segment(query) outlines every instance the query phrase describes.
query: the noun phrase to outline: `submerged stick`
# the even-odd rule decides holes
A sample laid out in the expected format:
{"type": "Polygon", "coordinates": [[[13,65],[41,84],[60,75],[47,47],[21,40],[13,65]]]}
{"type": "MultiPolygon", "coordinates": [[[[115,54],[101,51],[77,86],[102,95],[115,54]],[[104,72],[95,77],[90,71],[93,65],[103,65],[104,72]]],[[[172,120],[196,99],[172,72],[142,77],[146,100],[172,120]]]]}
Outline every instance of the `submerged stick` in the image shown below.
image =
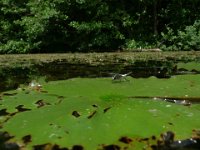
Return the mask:
{"type": "Polygon", "coordinates": [[[200,97],[172,97],[162,96],[164,97],[160,96],[154,96],[156,97],[150,96],[133,96],[131,97],[127,97],[130,98],[139,98],[150,99],[157,100],[161,100],[173,103],[180,104],[187,106],[191,105],[191,103],[200,103],[200,97]]]}

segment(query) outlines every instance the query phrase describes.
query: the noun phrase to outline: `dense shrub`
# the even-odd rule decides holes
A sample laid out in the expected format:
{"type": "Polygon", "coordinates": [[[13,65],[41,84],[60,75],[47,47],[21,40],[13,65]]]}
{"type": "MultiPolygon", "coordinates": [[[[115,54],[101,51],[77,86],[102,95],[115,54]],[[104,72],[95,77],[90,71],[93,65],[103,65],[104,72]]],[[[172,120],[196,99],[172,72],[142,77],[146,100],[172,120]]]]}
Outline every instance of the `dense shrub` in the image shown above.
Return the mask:
{"type": "Polygon", "coordinates": [[[166,2],[161,0],[153,1],[136,0],[132,1],[104,0],[53,0],[49,1],[35,0],[0,0],[0,53],[16,53],[59,52],[66,52],[111,51],[120,49],[127,50],[142,48],[155,48],[161,46],[162,49],[167,50],[199,50],[199,43],[198,39],[199,35],[199,27],[200,14],[200,1],[171,0],[166,2]]]}
{"type": "Polygon", "coordinates": [[[184,30],[179,30],[176,32],[175,33],[172,29],[168,28],[168,32],[166,34],[162,33],[163,40],[163,45],[161,47],[162,49],[167,50],[200,50],[200,20],[196,20],[193,25],[187,26],[186,26],[184,30]]]}

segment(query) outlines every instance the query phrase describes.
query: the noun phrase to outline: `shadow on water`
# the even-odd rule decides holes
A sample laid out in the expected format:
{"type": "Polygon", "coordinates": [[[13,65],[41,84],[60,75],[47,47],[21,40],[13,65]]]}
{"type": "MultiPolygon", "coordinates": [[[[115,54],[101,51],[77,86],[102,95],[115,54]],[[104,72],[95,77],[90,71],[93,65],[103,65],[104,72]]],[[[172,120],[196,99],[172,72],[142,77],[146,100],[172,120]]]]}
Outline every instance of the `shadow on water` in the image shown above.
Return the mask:
{"type": "Polygon", "coordinates": [[[9,67],[0,68],[0,92],[8,90],[17,88],[21,84],[27,84],[31,82],[31,80],[41,78],[39,77],[44,77],[46,81],[61,80],[78,77],[87,77],[91,78],[98,77],[109,77],[111,73],[123,73],[132,72],[131,76],[135,78],[139,78],[141,77],[146,78],[151,76],[155,76],[159,78],[170,78],[171,75],[180,74],[195,74],[200,72],[194,71],[189,72],[186,70],[178,70],[176,64],[172,61],[156,61],[152,60],[146,61],[137,61],[133,63],[120,63],[93,65],[95,64],[70,63],[64,59],[62,60],[56,60],[51,62],[45,63],[35,63],[28,67],[13,67],[7,68],[9,67]]]}

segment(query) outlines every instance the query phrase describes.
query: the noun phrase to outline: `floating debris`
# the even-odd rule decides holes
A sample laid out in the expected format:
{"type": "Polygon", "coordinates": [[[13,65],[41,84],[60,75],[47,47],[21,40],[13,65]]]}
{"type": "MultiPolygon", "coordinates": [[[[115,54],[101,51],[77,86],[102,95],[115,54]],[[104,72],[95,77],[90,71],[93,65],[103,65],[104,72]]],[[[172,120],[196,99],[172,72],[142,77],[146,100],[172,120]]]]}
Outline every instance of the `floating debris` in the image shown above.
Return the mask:
{"type": "Polygon", "coordinates": [[[162,134],[161,135],[161,140],[156,143],[158,143],[157,145],[153,145],[151,146],[153,150],[176,150],[180,149],[180,150],[184,149],[193,150],[199,150],[200,148],[200,138],[198,137],[185,139],[183,140],[174,140],[175,136],[175,133],[171,131],[167,131],[166,133],[162,134]]]}
{"type": "Polygon", "coordinates": [[[0,149],[3,150],[19,150],[20,148],[18,144],[16,143],[12,143],[8,141],[14,137],[15,136],[11,136],[8,132],[0,132],[0,149]]]}
{"type": "Polygon", "coordinates": [[[31,137],[32,139],[31,135],[27,135],[23,137],[22,138],[23,142],[26,144],[30,143],[31,141],[31,137]]]}
{"type": "Polygon", "coordinates": [[[19,112],[30,111],[32,109],[24,108],[24,105],[20,105],[16,107],[15,107],[18,111],[19,112]]]}
{"type": "MultiPolygon", "coordinates": [[[[198,103],[200,102],[200,97],[188,97],[187,95],[184,97],[168,97],[164,96],[164,97],[159,96],[155,97],[147,96],[132,96],[127,98],[140,98],[147,99],[158,100],[162,100],[167,102],[174,103],[186,106],[189,106],[193,104],[198,103]]],[[[165,107],[172,107],[168,105],[168,106],[165,107]]]]}
{"type": "Polygon", "coordinates": [[[50,103],[47,103],[43,100],[38,100],[35,104],[39,105],[37,106],[38,108],[42,107],[46,105],[50,105],[50,103]]]}
{"type": "Polygon", "coordinates": [[[3,95],[4,96],[12,96],[17,95],[16,91],[15,93],[8,93],[4,92],[3,95]]]}
{"type": "Polygon", "coordinates": [[[56,144],[54,145],[53,145],[49,143],[46,144],[38,145],[33,146],[33,150],[68,150],[68,148],[60,148],[60,146],[56,144]]]}
{"type": "Polygon", "coordinates": [[[83,150],[85,148],[83,146],[79,145],[74,145],[72,149],[73,150],[83,150]]]}
{"type": "Polygon", "coordinates": [[[179,100],[173,99],[175,100],[169,99],[165,99],[165,101],[173,103],[180,104],[186,106],[190,106],[191,104],[191,102],[187,100],[179,100]]]}
{"type": "Polygon", "coordinates": [[[133,140],[131,138],[127,137],[122,137],[118,140],[121,142],[126,144],[130,144],[133,140]]]}
{"type": "Polygon", "coordinates": [[[103,150],[120,150],[121,148],[117,145],[107,145],[103,147],[103,150]]]}
{"type": "Polygon", "coordinates": [[[29,88],[33,90],[40,91],[41,91],[42,87],[42,85],[34,80],[29,83],[29,88]]]}
{"type": "Polygon", "coordinates": [[[108,107],[103,110],[105,114],[110,108],[111,110],[111,107],[110,107],[108,107]]]}
{"type": "Polygon", "coordinates": [[[73,111],[72,114],[74,116],[77,118],[81,116],[78,111],[73,111]]]}
{"type": "Polygon", "coordinates": [[[94,104],[92,106],[96,108],[98,108],[98,105],[94,104]]]}
{"type": "Polygon", "coordinates": [[[96,110],[92,112],[87,118],[90,119],[98,112],[96,110]]]}
{"type": "Polygon", "coordinates": [[[0,116],[5,116],[9,114],[7,111],[7,109],[1,109],[0,112],[0,116]]]}

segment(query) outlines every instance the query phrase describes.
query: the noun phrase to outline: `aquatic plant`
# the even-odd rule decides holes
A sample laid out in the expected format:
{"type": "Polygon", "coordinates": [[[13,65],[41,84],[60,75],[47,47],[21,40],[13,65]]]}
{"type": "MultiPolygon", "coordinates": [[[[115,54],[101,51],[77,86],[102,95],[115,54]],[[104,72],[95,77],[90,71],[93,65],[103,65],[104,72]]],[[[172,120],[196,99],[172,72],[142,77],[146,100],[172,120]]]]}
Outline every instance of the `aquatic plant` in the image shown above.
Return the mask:
{"type": "Polygon", "coordinates": [[[40,90],[26,86],[15,90],[2,93],[0,99],[0,111],[1,137],[4,137],[7,142],[3,144],[4,148],[6,144],[8,144],[29,149],[81,149],[91,150],[98,149],[118,149],[122,148],[133,149],[152,149],[156,147],[165,145],[166,141],[163,139],[163,135],[168,135],[170,130],[175,135],[174,139],[169,139],[169,144],[173,144],[174,140],[184,140],[190,138],[195,138],[199,139],[200,122],[199,103],[200,75],[180,75],[174,76],[169,79],[160,79],[153,77],[136,79],[129,77],[129,81],[113,82],[111,78],[73,78],[73,79],[43,83],[40,90]],[[178,98],[181,100],[190,100],[191,105],[187,106],[177,103],[167,101],[168,98],[178,98]]]}

